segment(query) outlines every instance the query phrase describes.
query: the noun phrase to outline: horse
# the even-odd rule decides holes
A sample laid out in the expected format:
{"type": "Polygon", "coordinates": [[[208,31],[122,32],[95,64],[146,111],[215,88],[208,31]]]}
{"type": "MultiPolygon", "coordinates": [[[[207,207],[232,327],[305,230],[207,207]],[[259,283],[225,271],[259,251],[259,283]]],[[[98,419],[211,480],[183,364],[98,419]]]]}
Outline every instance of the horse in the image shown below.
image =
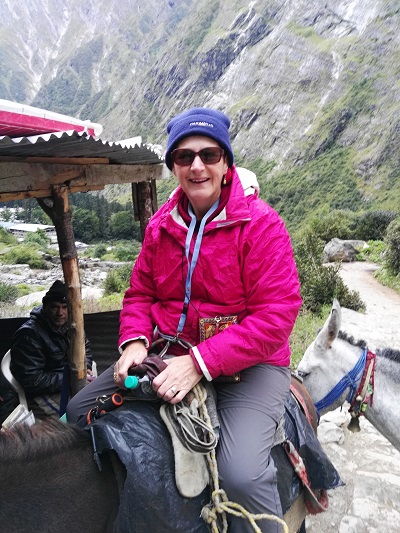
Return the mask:
{"type": "Polygon", "coordinates": [[[0,533],[12,533],[38,531],[42,533],[87,531],[93,533],[111,533],[119,504],[119,489],[112,462],[111,455],[104,458],[102,472],[94,465],[92,448],[86,432],[74,426],[57,421],[49,421],[31,426],[24,424],[0,431],[0,454],[2,486],[2,493],[0,503],[0,533]]]}
{"type": "MultiPolygon", "coordinates": [[[[28,533],[33,529],[44,533],[82,531],[89,533],[134,532],[147,533],[150,529],[141,522],[141,513],[153,515],[156,522],[160,519],[161,525],[151,530],[202,533],[210,530],[200,516],[200,510],[211,501],[209,487],[197,498],[180,498],[177,509],[187,516],[193,527],[182,526],[171,529],[162,525],[163,515],[170,512],[174,521],[174,509],[170,510],[177,500],[173,463],[173,453],[166,428],[157,422],[157,407],[151,402],[136,402],[137,421],[137,441],[134,470],[140,470],[137,480],[162,485],[153,479],[159,471],[163,486],[154,489],[149,503],[149,490],[142,503],[143,485],[135,486],[134,494],[129,494],[129,504],[139,510],[132,526],[115,529],[115,520],[120,506],[124,504],[122,488],[129,473],[113,451],[101,455],[101,472],[93,459],[94,455],[90,430],[57,421],[43,422],[32,426],[22,425],[0,431],[0,477],[2,481],[2,494],[0,504],[0,533],[28,533]],[[150,446],[157,447],[157,458],[150,474],[148,456],[140,450],[145,440],[150,446]],[[158,501],[159,491],[165,491],[166,483],[170,499],[164,508],[158,501]],[[147,417],[155,421],[156,427],[147,427],[139,422],[147,417]]],[[[300,494],[284,516],[289,532],[305,532],[305,521],[306,511],[304,493],[300,489],[300,494]]],[[[296,388],[307,396],[301,384],[294,380],[296,388]]],[[[314,409],[312,431],[316,430],[316,414],[314,409]]],[[[313,411],[312,401],[308,396],[307,409],[313,411]]],[[[115,410],[97,422],[104,421],[119,410],[115,410]]]]}
{"type": "Polygon", "coordinates": [[[392,348],[377,349],[376,354],[369,351],[365,341],[361,340],[357,341],[341,330],[341,309],[338,301],[334,300],[330,313],[318,335],[306,350],[297,368],[297,373],[301,378],[320,414],[322,415],[341,406],[347,401],[350,405],[351,420],[348,429],[359,432],[359,416],[364,415],[367,420],[400,451],[400,414],[397,408],[397,395],[400,378],[400,351],[392,348]]]}

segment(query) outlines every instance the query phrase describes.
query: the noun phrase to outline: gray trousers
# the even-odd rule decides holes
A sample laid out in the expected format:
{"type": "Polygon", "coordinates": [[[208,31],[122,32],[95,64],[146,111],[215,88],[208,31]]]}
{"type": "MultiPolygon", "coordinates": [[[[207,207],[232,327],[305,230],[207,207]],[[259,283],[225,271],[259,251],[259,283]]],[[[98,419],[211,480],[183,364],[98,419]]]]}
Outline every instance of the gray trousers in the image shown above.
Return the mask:
{"type": "MultiPolygon", "coordinates": [[[[217,453],[217,462],[221,487],[226,491],[228,499],[241,505],[248,511],[255,514],[266,513],[283,517],[277,486],[277,474],[270,452],[273,442],[275,430],[284,411],[284,402],[290,388],[290,370],[285,367],[277,367],[269,365],[257,365],[241,372],[241,381],[237,383],[214,383],[217,393],[217,405],[221,430],[217,453]]],[[[70,400],[67,409],[68,422],[75,423],[81,416],[85,416],[94,403],[96,397],[105,394],[112,394],[116,388],[113,378],[113,365],[70,400]]],[[[254,529],[246,519],[228,515],[229,533],[254,533],[254,529]]],[[[263,533],[280,533],[283,528],[275,522],[263,520],[256,522],[263,533]]]]}

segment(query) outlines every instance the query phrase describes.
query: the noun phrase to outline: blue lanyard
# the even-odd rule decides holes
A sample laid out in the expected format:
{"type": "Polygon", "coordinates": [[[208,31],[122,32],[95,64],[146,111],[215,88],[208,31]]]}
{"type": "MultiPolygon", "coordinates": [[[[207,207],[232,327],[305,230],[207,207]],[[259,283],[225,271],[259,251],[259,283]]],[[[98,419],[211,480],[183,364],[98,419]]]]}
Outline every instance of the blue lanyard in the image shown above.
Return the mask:
{"type": "Polygon", "coordinates": [[[191,262],[190,260],[190,245],[193,237],[197,221],[191,205],[189,204],[188,212],[191,218],[191,221],[186,238],[185,249],[186,257],[188,264],[188,270],[185,285],[185,294],[183,310],[179,320],[177,331],[177,334],[181,333],[183,330],[187,316],[187,313],[191,295],[191,290],[192,276],[197,263],[198,258],[205,225],[209,217],[219,207],[219,198],[206,213],[201,220],[197,237],[195,243],[191,262]]]}

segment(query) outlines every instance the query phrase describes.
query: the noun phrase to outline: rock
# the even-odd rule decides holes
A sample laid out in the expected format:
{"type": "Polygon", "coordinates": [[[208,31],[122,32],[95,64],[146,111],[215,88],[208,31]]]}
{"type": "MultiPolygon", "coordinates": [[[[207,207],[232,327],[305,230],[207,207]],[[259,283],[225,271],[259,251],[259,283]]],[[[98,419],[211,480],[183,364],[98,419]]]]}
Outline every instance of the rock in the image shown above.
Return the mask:
{"type": "Polygon", "coordinates": [[[338,426],[333,422],[325,422],[318,427],[318,440],[322,443],[320,444],[325,444],[334,442],[340,444],[344,443],[344,431],[338,426]]]}
{"type": "MultiPolygon", "coordinates": [[[[19,306],[27,307],[31,307],[35,305],[35,304],[40,305],[43,297],[46,293],[47,289],[46,290],[34,292],[22,297],[17,299],[15,303],[19,306]]],[[[97,299],[102,297],[104,290],[100,288],[88,287],[83,287],[82,290],[82,299],[97,299]]]]}
{"type": "Polygon", "coordinates": [[[339,427],[347,425],[350,420],[350,416],[347,411],[348,411],[348,405],[347,407],[339,408],[333,411],[331,411],[323,415],[320,420],[320,425],[328,422],[333,423],[339,427]]]}
{"type": "Polygon", "coordinates": [[[325,245],[323,252],[323,262],[333,262],[337,261],[348,262],[352,262],[356,260],[357,253],[357,249],[363,248],[367,244],[363,241],[349,240],[343,240],[336,238],[334,238],[325,245]]]}
{"type": "Polygon", "coordinates": [[[339,533],[362,533],[366,530],[363,520],[357,517],[351,516],[345,516],[341,521],[339,529],[339,533]]]}

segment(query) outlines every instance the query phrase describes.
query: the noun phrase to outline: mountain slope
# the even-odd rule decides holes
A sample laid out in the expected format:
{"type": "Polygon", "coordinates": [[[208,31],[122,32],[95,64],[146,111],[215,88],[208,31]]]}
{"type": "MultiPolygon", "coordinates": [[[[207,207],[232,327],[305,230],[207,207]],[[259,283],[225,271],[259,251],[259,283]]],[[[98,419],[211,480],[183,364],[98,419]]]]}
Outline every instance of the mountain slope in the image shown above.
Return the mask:
{"type": "Polygon", "coordinates": [[[263,194],[288,220],[297,223],[324,205],[351,209],[398,208],[400,201],[398,136],[400,120],[399,46],[400,8],[394,0],[324,0],[255,1],[248,3],[237,0],[185,0],[179,1],[147,0],[145,4],[136,0],[89,0],[84,3],[73,0],[44,0],[34,3],[24,0],[7,0],[0,5],[0,96],[103,123],[105,129],[102,137],[115,140],[141,134],[146,141],[165,144],[165,124],[172,115],[191,105],[215,106],[231,116],[233,147],[237,160],[256,170],[262,183],[263,194]]]}

